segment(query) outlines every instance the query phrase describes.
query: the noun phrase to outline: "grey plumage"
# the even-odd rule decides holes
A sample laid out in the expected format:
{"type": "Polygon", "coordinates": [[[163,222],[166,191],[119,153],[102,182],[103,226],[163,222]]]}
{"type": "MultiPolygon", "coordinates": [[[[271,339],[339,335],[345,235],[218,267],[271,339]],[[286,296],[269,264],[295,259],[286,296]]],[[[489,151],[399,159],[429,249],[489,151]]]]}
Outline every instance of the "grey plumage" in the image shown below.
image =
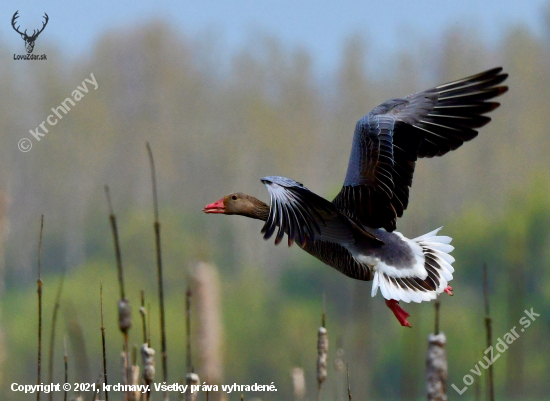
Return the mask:
{"type": "Polygon", "coordinates": [[[491,121],[485,114],[500,106],[491,100],[507,91],[507,86],[499,86],[507,77],[500,67],[401,98],[387,101],[376,107],[357,122],[347,171],[342,189],[332,202],[308,190],[303,184],[284,177],[272,176],[261,178],[270,193],[270,206],[246,194],[235,193],[207,206],[204,211],[208,213],[240,214],[265,221],[262,231],[266,240],[275,235],[275,244],[279,244],[286,233],[290,247],[295,241],[302,249],[344,274],[355,279],[373,281],[372,296],[380,289],[388,305],[402,325],[410,326],[406,319],[408,314],[397,305],[397,301],[418,302],[433,300],[444,291],[450,294],[452,289],[448,284],[452,279],[454,257],[448,254],[453,250],[450,237],[437,235],[439,229],[414,239],[409,239],[395,231],[397,219],[407,208],[417,158],[441,156],[475,137],[478,129],[491,121]]]}
{"type": "Polygon", "coordinates": [[[409,192],[417,158],[439,156],[443,155],[477,136],[476,130],[489,122],[490,118],[482,115],[499,107],[499,103],[488,101],[508,91],[506,86],[494,86],[503,82],[507,77],[500,67],[424,91],[409,95],[402,99],[393,99],[383,103],[359,120],[356,126],[348,168],[343,188],[333,201],[339,211],[372,228],[382,227],[391,232],[396,228],[396,218],[401,217],[408,204],[409,192]]]}

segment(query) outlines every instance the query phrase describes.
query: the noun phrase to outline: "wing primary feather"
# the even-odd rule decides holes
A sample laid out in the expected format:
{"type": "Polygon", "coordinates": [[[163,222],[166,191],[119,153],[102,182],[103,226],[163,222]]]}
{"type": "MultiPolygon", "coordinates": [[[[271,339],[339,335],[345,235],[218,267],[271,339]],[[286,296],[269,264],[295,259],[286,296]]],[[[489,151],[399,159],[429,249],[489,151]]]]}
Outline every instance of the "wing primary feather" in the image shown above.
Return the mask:
{"type": "Polygon", "coordinates": [[[301,211],[305,219],[306,227],[307,227],[310,234],[310,238],[314,240],[314,234],[313,230],[311,226],[313,225],[314,228],[319,232],[321,231],[320,228],[315,220],[309,211],[311,208],[303,205],[300,203],[296,203],[295,205],[297,209],[301,211]]]}
{"type": "Polygon", "coordinates": [[[291,247],[294,241],[295,231],[294,227],[296,219],[294,215],[292,210],[292,206],[288,205],[283,205],[286,210],[286,214],[288,217],[288,234],[287,232],[288,240],[288,246],[291,247]]]}
{"type": "Polygon", "coordinates": [[[271,195],[271,203],[270,212],[268,218],[264,227],[265,227],[264,236],[263,238],[266,240],[270,238],[273,234],[276,228],[276,224],[275,221],[277,217],[277,209],[276,205],[277,201],[273,195],[271,195]]]}
{"type": "Polygon", "coordinates": [[[303,242],[305,242],[305,238],[306,234],[305,230],[307,230],[307,235],[311,238],[309,239],[313,240],[315,236],[312,228],[308,220],[308,215],[306,210],[300,204],[296,204],[295,207],[295,212],[299,213],[301,218],[300,222],[300,226],[304,229],[302,229],[303,237],[303,242]]]}
{"type": "Polygon", "coordinates": [[[278,245],[281,241],[283,237],[285,232],[286,222],[286,217],[284,212],[283,211],[283,207],[282,202],[277,202],[277,206],[279,221],[279,226],[277,234],[275,240],[275,245],[278,245]]]}

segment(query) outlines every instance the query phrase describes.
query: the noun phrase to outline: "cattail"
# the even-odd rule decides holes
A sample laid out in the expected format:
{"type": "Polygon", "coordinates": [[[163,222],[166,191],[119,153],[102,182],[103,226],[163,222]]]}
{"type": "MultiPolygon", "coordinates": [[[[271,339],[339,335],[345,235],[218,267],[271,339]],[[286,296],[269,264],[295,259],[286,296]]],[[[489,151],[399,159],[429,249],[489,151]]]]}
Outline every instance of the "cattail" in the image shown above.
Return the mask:
{"type": "Polygon", "coordinates": [[[426,377],[427,401],[447,401],[446,390],[446,382],[448,378],[448,371],[446,353],[445,349],[446,339],[445,334],[439,331],[440,309],[439,299],[435,301],[435,330],[434,334],[430,334],[428,338],[428,349],[426,365],[426,377]]]}
{"type": "MultiPolygon", "coordinates": [[[[102,378],[102,374],[100,374],[97,379],[95,384],[96,388],[96,389],[100,389],[101,387],[102,378]]],[[[101,400],[100,395],[100,391],[97,391],[94,399],[95,401],[99,401],[101,400]]]]}
{"type": "MultiPolygon", "coordinates": [[[[150,163],[152,182],[153,199],[154,221],[155,244],[157,271],[157,277],[159,298],[160,320],[161,348],[162,369],[163,375],[163,381],[167,381],[167,350],[166,335],[165,318],[163,274],[160,230],[161,226],[159,219],[158,201],[157,192],[155,167],[154,160],[150,144],[146,141],[146,147],[150,163]]],[[[164,392],[164,400],[168,400],[169,398],[168,392],[164,392]]]]}
{"type": "Polygon", "coordinates": [[[185,396],[186,401],[196,401],[198,393],[199,392],[191,392],[191,385],[198,385],[200,384],[200,380],[199,376],[195,373],[188,373],[186,376],[186,384],[188,387],[186,393],[186,398],[185,396]]]}
{"type": "MultiPolygon", "coordinates": [[[[137,364],[137,347],[138,346],[134,345],[132,351],[132,355],[131,378],[131,385],[137,386],[141,384],[140,381],[140,370],[138,365],[137,364]]],[[[134,391],[132,395],[132,399],[135,401],[139,401],[141,398],[141,391],[137,390],[135,391],[134,391]]]]}
{"type": "MultiPolygon", "coordinates": [[[[132,365],[132,385],[136,386],[136,387],[141,384],[140,381],[140,370],[138,365],[132,365]]],[[[142,394],[140,390],[136,390],[134,393],[134,399],[135,401],[139,401],[141,398],[141,394],[142,394]]]]}
{"type": "Polygon", "coordinates": [[[322,383],[323,383],[327,376],[327,364],[328,354],[328,336],[327,331],[325,327],[326,307],[325,305],[326,301],[325,294],[323,294],[323,303],[322,324],[318,331],[318,340],[317,349],[318,353],[317,366],[318,396],[318,400],[320,400],[320,395],[322,383]]]}
{"type": "Polygon", "coordinates": [[[131,307],[129,301],[125,299],[120,299],[118,303],[119,328],[122,333],[127,333],[131,326],[131,307]]]}
{"type": "Polygon", "coordinates": [[[446,338],[445,333],[441,332],[437,334],[430,334],[428,337],[428,349],[426,367],[427,365],[426,378],[427,384],[426,388],[428,401],[447,401],[448,399],[446,395],[446,384],[448,377],[448,370],[445,346],[446,344],[446,338]]]}
{"type": "MultiPolygon", "coordinates": [[[[118,303],[119,328],[123,335],[123,352],[121,353],[122,361],[123,384],[130,384],[131,378],[131,365],[129,359],[129,344],[128,331],[131,326],[131,308],[128,300],[124,299],[120,299],[118,303]]],[[[128,393],[126,399],[129,400],[130,396],[128,393]]]]}
{"type": "MultiPolygon", "coordinates": [[[[142,360],[143,372],[142,376],[145,384],[151,386],[154,380],[155,372],[155,358],[154,360],[155,353],[154,349],[148,347],[147,343],[143,343],[141,349],[142,360]]],[[[150,396],[150,392],[148,392],[146,400],[149,400],[150,396]]]]}
{"type": "Polygon", "coordinates": [[[301,401],[305,399],[306,389],[306,385],[304,373],[303,369],[298,367],[294,367],[291,372],[291,376],[293,384],[294,394],[294,399],[297,401],[301,401]]]}
{"type": "Polygon", "coordinates": [[[126,385],[130,384],[128,381],[128,367],[129,365],[126,350],[123,350],[120,355],[121,360],[122,376],[123,384],[126,385]]]}
{"type": "Polygon", "coordinates": [[[336,351],[336,357],[334,361],[334,367],[337,372],[343,372],[345,365],[344,360],[344,356],[345,352],[343,348],[338,348],[336,351]]]}
{"type": "Polygon", "coordinates": [[[336,382],[336,389],[337,387],[336,393],[338,394],[337,401],[341,401],[344,393],[345,388],[344,371],[346,364],[344,358],[345,352],[343,348],[343,342],[341,337],[338,337],[336,341],[336,346],[337,348],[336,353],[336,357],[334,361],[334,368],[336,372],[337,381],[336,382]]]}
{"type": "MultiPolygon", "coordinates": [[[[118,304],[119,329],[123,335],[123,353],[122,358],[123,376],[123,384],[129,384],[131,375],[129,359],[129,346],[128,331],[131,326],[131,309],[129,301],[125,298],[124,279],[123,268],[116,216],[113,209],[110,197],[109,187],[105,185],[105,192],[109,210],[109,218],[111,225],[117,268],[120,297],[118,304]]],[[[126,400],[129,401],[129,395],[127,392],[126,396],[126,400]]]]}
{"type": "Polygon", "coordinates": [[[201,374],[208,379],[209,383],[214,384],[218,384],[222,382],[222,368],[223,364],[221,348],[222,344],[223,326],[221,316],[221,296],[219,275],[216,268],[209,264],[200,262],[196,265],[193,271],[192,280],[192,284],[194,288],[194,298],[196,302],[198,321],[198,343],[199,359],[201,363],[201,374]]]}
{"type": "Polygon", "coordinates": [[[323,326],[321,326],[318,331],[318,343],[317,348],[318,352],[317,367],[317,377],[319,391],[321,388],[321,386],[327,376],[327,365],[328,341],[327,329],[323,326]]]}

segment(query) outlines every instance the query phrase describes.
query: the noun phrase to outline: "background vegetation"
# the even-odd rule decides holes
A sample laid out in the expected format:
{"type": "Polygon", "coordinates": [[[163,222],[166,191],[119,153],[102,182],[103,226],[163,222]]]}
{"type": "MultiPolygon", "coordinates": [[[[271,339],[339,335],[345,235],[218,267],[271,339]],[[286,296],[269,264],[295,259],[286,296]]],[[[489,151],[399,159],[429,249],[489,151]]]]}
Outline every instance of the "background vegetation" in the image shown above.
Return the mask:
{"type": "MultiPolygon", "coordinates": [[[[128,297],[135,308],[131,342],[140,343],[140,328],[137,310],[141,288],[151,304],[153,348],[159,350],[158,316],[150,180],[145,141],[150,141],[156,157],[163,238],[170,382],[181,380],[185,373],[184,295],[194,263],[203,259],[218,267],[221,282],[224,383],[275,383],[279,392],[258,394],[264,400],[291,399],[290,369],[296,365],[305,368],[309,399],[316,398],[315,365],[316,332],[326,296],[330,367],[325,399],[344,399],[338,392],[344,376],[332,367],[338,347],[344,350],[354,396],[359,400],[414,400],[423,398],[426,339],[433,326],[432,304],[407,305],[413,330],[400,328],[380,297],[370,299],[370,283],[351,281],[295,248],[275,247],[261,239],[259,222],[237,217],[203,215],[200,208],[228,193],[240,190],[268,200],[259,178],[268,174],[291,177],[330,199],[338,192],[346,170],[355,121],[380,102],[502,64],[509,75],[510,92],[501,98],[502,107],[490,115],[495,118],[475,140],[443,158],[418,162],[409,208],[397,228],[411,238],[443,225],[443,233],[454,238],[456,265],[454,298],[442,297],[442,329],[447,334],[450,381],[458,386],[480,358],[484,349],[481,265],[489,263],[495,339],[516,326],[525,308],[542,314],[494,365],[498,400],[542,400],[550,394],[550,329],[549,325],[550,281],[550,146],[548,100],[550,96],[550,36],[536,39],[525,26],[513,27],[497,45],[488,45],[473,32],[448,31],[445,36],[399,54],[372,54],[363,37],[352,37],[343,44],[339,70],[322,78],[314,74],[310,55],[304,49],[287,47],[275,37],[257,37],[225,63],[213,36],[193,41],[174,31],[165,21],[151,21],[135,28],[103,35],[88,56],[69,61],[57,47],[47,47],[48,62],[3,62],[0,77],[0,133],[2,140],[0,167],[2,250],[0,314],[0,386],[5,400],[21,400],[26,396],[7,390],[12,382],[34,384],[36,365],[36,259],[40,213],[45,215],[43,264],[45,333],[49,333],[50,319],[60,274],[67,271],[58,327],[55,383],[62,381],[62,335],[81,328],[86,345],[71,341],[72,381],[94,381],[101,369],[99,279],[104,282],[109,366],[113,383],[119,381],[120,336],[116,327],[116,272],[103,185],[109,183],[119,223],[128,297]],[[100,86],[86,95],[51,131],[26,154],[17,150],[17,141],[47,117],[92,72],[100,86]]],[[[0,59],[9,60],[14,51],[0,41],[0,59]]],[[[473,388],[461,398],[473,397],[473,388]]]]}

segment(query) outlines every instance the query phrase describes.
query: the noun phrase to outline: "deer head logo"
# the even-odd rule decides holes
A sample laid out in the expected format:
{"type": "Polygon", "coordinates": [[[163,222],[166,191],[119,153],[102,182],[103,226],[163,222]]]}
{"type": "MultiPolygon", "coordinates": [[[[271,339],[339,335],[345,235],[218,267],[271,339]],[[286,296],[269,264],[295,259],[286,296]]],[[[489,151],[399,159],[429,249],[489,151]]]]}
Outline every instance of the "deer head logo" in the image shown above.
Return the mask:
{"type": "Polygon", "coordinates": [[[23,32],[19,31],[19,25],[17,28],[15,25],[17,17],[19,18],[18,12],[17,10],[13,17],[11,23],[14,30],[19,33],[25,42],[25,47],[28,54],[32,53],[34,48],[35,42],[38,36],[44,29],[48,22],[49,18],[47,14],[45,13],[43,25],[41,29],[37,31],[33,29],[33,34],[30,36],[27,35],[27,29],[23,32]]]}

